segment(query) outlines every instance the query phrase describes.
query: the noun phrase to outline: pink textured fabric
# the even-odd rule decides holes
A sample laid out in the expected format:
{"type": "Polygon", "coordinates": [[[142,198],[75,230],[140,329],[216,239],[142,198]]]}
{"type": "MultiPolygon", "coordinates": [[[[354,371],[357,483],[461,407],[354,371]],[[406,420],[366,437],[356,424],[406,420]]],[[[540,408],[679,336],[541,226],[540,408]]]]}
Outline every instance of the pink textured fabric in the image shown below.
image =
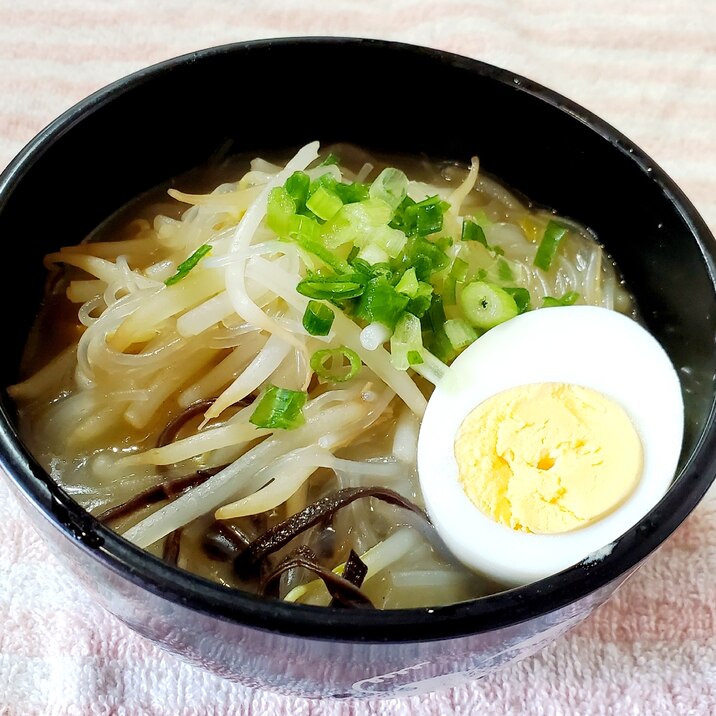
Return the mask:
{"type": "MultiPolygon", "coordinates": [[[[4,166],[28,139],[63,110],[93,90],[140,67],[190,50],[237,40],[276,36],[333,34],[397,39],[459,52],[521,73],[569,96],[611,122],[652,155],[684,189],[714,231],[716,225],[716,4],[711,0],[599,0],[580,4],[567,0],[455,0],[305,1],[167,0],[112,2],[108,0],[0,0],[0,166],[4,166]]],[[[181,663],[132,632],[94,605],[59,566],[18,510],[4,485],[0,485],[0,712],[3,716],[139,714],[183,716],[214,714],[344,716],[423,714],[500,714],[569,715],[712,714],[716,709],[716,495],[712,492],[677,534],[593,617],[541,653],[473,684],[428,696],[378,702],[311,702],[243,688],[181,663]]]]}

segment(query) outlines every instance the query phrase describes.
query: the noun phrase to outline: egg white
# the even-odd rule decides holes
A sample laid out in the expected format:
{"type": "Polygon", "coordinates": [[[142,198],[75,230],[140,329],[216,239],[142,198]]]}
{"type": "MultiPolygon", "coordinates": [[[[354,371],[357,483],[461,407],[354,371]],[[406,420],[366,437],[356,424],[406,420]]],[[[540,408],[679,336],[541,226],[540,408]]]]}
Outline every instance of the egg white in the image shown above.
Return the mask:
{"type": "Polygon", "coordinates": [[[684,413],[680,382],[667,354],[653,336],[633,320],[612,310],[587,306],[572,306],[536,310],[516,317],[488,331],[459,356],[430,399],[421,426],[418,444],[418,473],[428,513],[442,539],[459,560],[472,569],[510,586],[528,583],[563,570],[609,544],[638,522],[664,495],[673,479],[682,445],[684,413]],[[591,525],[561,534],[542,535],[515,531],[490,519],[469,500],[459,481],[453,443],[462,422],[475,407],[493,395],[516,386],[545,382],[572,383],[597,390],[621,405],[631,419],[642,442],[644,457],[643,473],[636,489],[620,507],[591,525]]]}

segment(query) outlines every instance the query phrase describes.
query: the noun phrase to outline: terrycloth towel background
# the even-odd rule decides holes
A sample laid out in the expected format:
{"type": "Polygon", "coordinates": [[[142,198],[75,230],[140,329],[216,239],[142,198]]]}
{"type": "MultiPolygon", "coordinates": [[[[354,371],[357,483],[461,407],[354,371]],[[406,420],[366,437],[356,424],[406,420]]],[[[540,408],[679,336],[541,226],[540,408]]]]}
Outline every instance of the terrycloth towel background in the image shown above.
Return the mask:
{"type": "MultiPolygon", "coordinates": [[[[0,167],[40,129],[62,111],[97,88],[143,66],[190,50],[237,40],[277,36],[330,34],[389,38],[451,50],[524,74],[576,100],[622,130],[670,173],[716,231],[716,0],[534,0],[353,0],[261,0],[151,0],[0,0],[0,167]]],[[[181,716],[213,714],[344,716],[416,714],[538,714],[546,716],[589,714],[713,714],[716,704],[716,492],[706,499],[670,542],[595,616],[540,654],[471,685],[426,697],[380,702],[312,702],[247,690],[184,664],[133,633],[93,604],[61,569],[17,509],[4,486],[0,484],[0,714],[18,716],[37,714],[140,714],[181,716]]],[[[12,237],[4,237],[4,251],[11,251],[12,237]]]]}

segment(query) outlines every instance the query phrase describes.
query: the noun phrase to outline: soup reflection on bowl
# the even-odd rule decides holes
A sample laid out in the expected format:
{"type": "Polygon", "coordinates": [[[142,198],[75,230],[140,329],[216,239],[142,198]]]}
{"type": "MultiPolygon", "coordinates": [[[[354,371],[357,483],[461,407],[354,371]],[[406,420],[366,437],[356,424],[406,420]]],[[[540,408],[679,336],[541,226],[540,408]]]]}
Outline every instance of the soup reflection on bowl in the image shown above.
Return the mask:
{"type": "MultiPolygon", "coordinates": [[[[688,305],[715,306],[708,261],[714,241],[689,203],[650,159],[601,121],[550,91],[490,66],[435,51],[374,41],[313,39],[247,43],[209,50],[140,72],[89,98],[44,131],[5,172],[0,189],[0,230],[18,232],[41,186],[54,186],[32,241],[17,247],[33,287],[12,322],[5,376],[3,464],[36,526],[51,539],[60,531],[59,554],[107,608],[136,629],[189,659],[231,678],[311,696],[415,693],[476,677],[540,647],[588,614],[686,517],[712,481],[713,310],[694,315],[688,305]],[[471,117],[432,116],[426,126],[379,127],[366,107],[333,107],[343,121],[299,116],[277,134],[271,126],[297,99],[271,94],[271,76],[298,57],[303,62],[396,64],[409,85],[425,77],[456,93],[467,88],[490,101],[471,117]],[[261,112],[203,112],[227,73],[239,74],[259,60],[264,71],[248,80],[261,112]],[[71,157],[78,181],[71,186],[59,178],[71,157]],[[180,115],[171,109],[177,95],[193,98],[180,115]],[[126,116],[136,123],[132,133],[119,130],[126,116]]],[[[375,107],[393,97],[388,80],[377,83],[375,107]]]]}

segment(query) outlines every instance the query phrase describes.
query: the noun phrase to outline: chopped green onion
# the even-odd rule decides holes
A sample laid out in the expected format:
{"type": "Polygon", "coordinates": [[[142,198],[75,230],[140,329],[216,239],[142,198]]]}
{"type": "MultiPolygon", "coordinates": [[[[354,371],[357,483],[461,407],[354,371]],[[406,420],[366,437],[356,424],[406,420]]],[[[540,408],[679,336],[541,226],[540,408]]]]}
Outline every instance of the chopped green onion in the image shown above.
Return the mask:
{"type": "Polygon", "coordinates": [[[448,204],[440,199],[438,195],[435,195],[406,208],[406,214],[418,235],[423,236],[439,232],[443,226],[443,215],[449,206],[448,204]]]}
{"type": "Polygon", "coordinates": [[[300,171],[296,171],[287,179],[284,185],[284,189],[295,202],[296,211],[300,213],[305,210],[310,184],[310,177],[304,172],[300,171]]]}
{"type": "Polygon", "coordinates": [[[478,335],[471,325],[462,319],[449,319],[444,324],[443,329],[447,337],[454,352],[458,354],[477,339],[478,335]]]}
{"type": "Polygon", "coordinates": [[[401,203],[394,212],[393,218],[390,221],[390,226],[404,232],[409,237],[415,234],[415,224],[414,217],[409,216],[407,212],[410,207],[415,206],[416,202],[406,195],[401,203]]]}
{"type": "Polygon", "coordinates": [[[430,241],[421,237],[414,237],[408,241],[401,255],[396,258],[394,264],[397,273],[401,273],[410,268],[414,268],[418,279],[422,281],[428,281],[432,275],[446,268],[450,263],[449,257],[437,246],[430,241]]]}
{"type": "Polygon", "coordinates": [[[456,304],[457,286],[457,280],[452,276],[448,276],[445,280],[442,293],[444,304],[448,306],[452,306],[456,304]]]}
{"type": "Polygon", "coordinates": [[[484,209],[479,209],[472,214],[472,220],[484,229],[492,225],[493,223],[487,216],[484,209]]]}
{"type": "Polygon", "coordinates": [[[482,244],[486,247],[488,247],[487,240],[483,228],[478,224],[470,220],[464,220],[462,226],[461,241],[476,241],[482,244]]]}
{"type": "Polygon", "coordinates": [[[457,355],[451,344],[443,327],[441,327],[433,334],[433,339],[429,347],[431,353],[432,353],[441,361],[446,364],[451,362],[457,355]]]}
{"type": "MultiPolygon", "coordinates": [[[[356,256],[352,258],[349,256],[348,261],[353,270],[367,277],[366,280],[370,278],[382,277],[392,283],[392,271],[390,265],[386,263],[381,263],[371,264],[361,258],[356,256]]],[[[356,254],[359,252],[356,248],[356,254]]]]}
{"type": "Polygon", "coordinates": [[[296,288],[299,293],[313,299],[322,299],[336,301],[357,297],[364,293],[366,282],[365,277],[360,274],[355,273],[338,276],[322,276],[312,275],[300,281],[296,288]]]}
{"type": "Polygon", "coordinates": [[[375,228],[388,224],[392,213],[390,208],[386,203],[378,199],[370,198],[359,203],[348,205],[345,209],[349,216],[355,220],[364,223],[366,227],[375,228]]]}
{"type": "Polygon", "coordinates": [[[309,197],[321,187],[325,188],[332,192],[333,192],[338,184],[338,182],[331,172],[326,172],[318,177],[318,178],[312,181],[309,187],[309,197]]]}
{"type": "Polygon", "coordinates": [[[334,191],[344,204],[354,203],[364,201],[369,198],[369,189],[370,185],[362,183],[354,182],[352,183],[339,183],[334,187],[334,191]]]}
{"type": "Polygon", "coordinates": [[[302,410],[307,400],[307,394],[302,391],[296,391],[269,385],[260,399],[254,411],[248,420],[257,427],[273,429],[284,429],[288,430],[298,428],[306,422],[302,410]]]}
{"type": "Polygon", "coordinates": [[[441,251],[446,252],[454,243],[453,239],[449,236],[443,236],[438,238],[431,240],[431,242],[438,247],[441,251]]]}
{"type": "Polygon", "coordinates": [[[571,291],[566,293],[560,298],[548,296],[543,298],[543,307],[548,307],[571,306],[580,298],[580,294],[576,292],[571,291]]]}
{"type": "Polygon", "coordinates": [[[424,363],[424,359],[422,355],[419,351],[415,350],[409,350],[407,353],[407,359],[410,366],[419,365],[424,363]]]}
{"type": "Polygon", "coordinates": [[[380,246],[374,243],[370,243],[362,247],[357,257],[370,265],[382,265],[388,262],[390,258],[387,252],[380,246]]]}
{"type": "Polygon", "coordinates": [[[390,224],[391,227],[401,230],[409,237],[417,235],[424,236],[438,232],[442,229],[444,212],[449,208],[449,204],[435,195],[417,203],[408,196],[405,197],[395,211],[390,224]]]}
{"type": "Polygon", "coordinates": [[[288,227],[287,233],[288,237],[298,242],[307,241],[315,242],[320,241],[321,233],[321,228],[316,220],[304,215],[295,214],[289,218],[287,223],[288,227]]]}
{"type": "Polygon", "coordinates": [[[364,244],[370,242],[372,233],[378,228],[384,226],[390,221],[391,213],[390,207],[381,200],[370,199],[356,203],[347,203],[324,225],[322,233],[322,241],[328,248],[335,248],[349,242],[364,244]]]}
{"type": "Polygon", "coordinates": [[[499,280],[504,281],[514,281],[514,275],[512,269],[509,264],[504,258],[500,258],[497,263],[497,271],[499,280]]]}
{"type": "Polygon", "coordinates": [[[288,237],[304,250],[316,256],[338,274],[351,273],[350,265],[320,243],[321,233],[321,228],[317,221],[305,215],[295,214],[288,219],[288,237]]]}
{"type": "Polygon", "coordinates": [[[311,195],[306,203],[306,208],[313,212],[315,215],[324,220],[329,220],[340,210],[343,204],[340,198],[334,193],[325,188],[325,186],[319,186],[311,195]]]}
{"type": "Polygon", "coordinates": [[[361,360],[356,352],[344,346],[334,349],[325,349],[315,352],[312,356],[310,362],[311,369],[323,380],[333,382],[344,382],[356,376],[361,368],[361,360]],[[344,365],[344,360],[348,360],[348,365],[344,365]]]}
{"type": "Polygon", "coordinates": [[[305,329],[310,335],[317,336],[325,336],[329,333],[333,323],[335,315],[331,308],[325,304],[311,299],[308,304],[303,316],[302,323],[305,329]]]}
{"type": "Polygon", "coordinates": [[[527,289],[520,287],[503,287],[503,290],[511,295],[516,304],[520,314],[530,310],[531,306],[531,299],[529,291],[527,289]]]}
{"type": "MultiPolygon", "coordinates": [[[[421,238],[416,238],[414,242],[415,253],[416,257],[425,257],[431,262],[431,273],[439,272],[449,265],[449,258],[441,249],[425,239],[421,238]]],[[[419,280],[426,280],[430,276],[421,276],[420,272],[416,269],[419,280]]]]}
{"type": "MultiPolygon", "coordinates": [[[[352,246],[346,259],[351,265],[356,258],[359,252],[359,247],[355,246],[352,246]]],[[[370,273],[370,266],[369,269],[368,273],[370,273]]]]}
{"type": "Polygon", "coordinates": [[[384,278],[392,283],[393,274],[390,266],[387,262],[382,264],[373,264],[371,267],[371,277],[375,278],[380,277],[384,278]]]}
{"type": "Polygon", "coordinates": [[[407,310],[411,313],[420,318],[427,312],[430,307],[433,294],[433,288],[431,284],[419,281],[416,293],[409,302],[407,310]]]}
{"type": "Polygon", "coordinates": [[[416,296],[419,289],[419,283],[414,268],[410,268],[404,272],[401,278],[395,287],[396,291],[412,298],[416,296]]]}
{"type": "Polygon", "coordinates": [[[295,215],[296,209],[296,203],[284,187],[275,187],[270,191],[267,204],[267,226],[281,238],[288,236],[291,218],[295,215]]]}
{"type": "Polygon", "coordinates": [[[449,274],[445,280],[442,294],[445,305],[455,305],[456,301],[457,284],[464,281],[467,275],[469,266],[467,262],[458,257],[454,261],[449,274]]]}
{"type": "Polygon", "coordinates": [[[370,243],[378,245],[387,253],[390,258],[395,258],[402,252],[407,242],[407,238],[403,232],[385,225],[375,227],[369,232],[365,239],[359,236],[355,243],[361,244],[370,243]]]}
{"type": "Polygon", "coordinates": [[[421,353],[423,348],[421,327],[420,320],[415,316],[409,313],[405,313],[400,319],[396,325],[390,340],[391,358],[391,364],[398,370],[407,370],[410,365],[415,365],[420,364],[415,362],[411,363],[409,353],[417,353],[422,357],[421,353]]]}
{"type": "Polygon", "coordinates": [[[386,167],[373,182],[370,187],[369,193],[372,198],[379,199],[383,201],[390,206],[393,211],[397,209],[407,195],[408,181],[407,177],[401,170],[391,167],[386,167]]]}
{"type": "Polygon", "coordinates": [[[537,267],[547,271],[550,269],[552,262],[561,242],[568,231],[568,229],[555,222],[550,220],[546,228],[542,239],[537,250],[533,263],[537,267]]]}
{"type": "Polygon", "coordinates": [[[204,244],[198,248],[195,252],[184,261],[177,266],[176,273],[164,281],[165,285],[170,286],[185,278],[188,273],[194,268],[203,257],[211,251],[212,247],[208,244],[204,244]]]}
{"type": "Polygon", "coordinates": [[[455,259],[450,271],[449,275],[458,281],[462,281],[466,280],[469,264],[459,257],[455,259]]]}
{"type": "Polygon", "coordinates": [[[433,294],[430,306],[426,314],[428,326],[435,334],[440,330],[445,322],[446,318],[443,306],[443,298],[437,294],[433,294]]]}
{"type": "Polygon", "coordinates": [[[353,267],[354,270],[370,278],[373,278],[373,266],[363,259],[358,257],[359,250],[358,247],[354,247],[354,255],[349,255],[348,260],[349,264],[353,267]]]}
{"type": "Polygon", "coordinates": [[[327,166],[332,165],[339,164],[340,160],[338,156],[331,151],[322,162],[317,166],[327,166]]]}
{"type": "Polygon", "coordinates": [[[460,304],[466,318],[473,326],[486,330],[495,326],[518,315],[519,311],[514,299],[510,294],[496,285],[480,281],[473,281],[465,286],[460,297],[460,304]]]}
{"type": "Polygon", "coordinates": [[[383,277],[376,277],[369,281],[362,294],[356,312],[356,316],[372,323],[377,321],[390,328],[394,327],[409,303],[409,297],[397,292],[395,288],[383,277]]]}

